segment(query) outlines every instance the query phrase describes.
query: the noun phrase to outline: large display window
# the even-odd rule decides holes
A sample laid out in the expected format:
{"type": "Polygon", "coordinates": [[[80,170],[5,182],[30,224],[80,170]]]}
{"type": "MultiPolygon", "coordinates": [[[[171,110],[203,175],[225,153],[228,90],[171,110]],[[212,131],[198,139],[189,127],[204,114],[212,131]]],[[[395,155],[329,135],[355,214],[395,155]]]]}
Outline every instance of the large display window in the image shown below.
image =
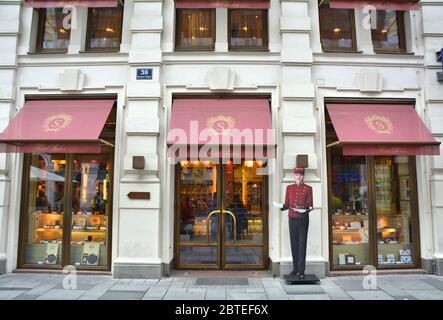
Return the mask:
{"type": "MultiPolygon", "coordinates": [[[[19,268],[61,268],[69,264],[79,269],[110,270],[112,202],[113,156],[114,149],[109,146],[101,146],[101,154],[65,154],[51,153],[25,154],[23,171],[20,234],[20,250],[18,262],[19,268]]],[[[115,141],[115,108],[110,114],[99,138],[111,143],[115,141]]]]}
{"type": "MultiPolygon", "coordinates": [[[[407,156],[344,156],[341,146],[334,146],[327,149],[328,158],[330,245],[330,261],[332,270],[348,269],[360,269],[367,265],[372,265],[378,268],[415,268],[420,266],[417,194],[415,170],[415,157],[407,156]]],[[[327,135],[327,144],[337,140],[335,132],[328,115],[326,119],[327,135]]]]}

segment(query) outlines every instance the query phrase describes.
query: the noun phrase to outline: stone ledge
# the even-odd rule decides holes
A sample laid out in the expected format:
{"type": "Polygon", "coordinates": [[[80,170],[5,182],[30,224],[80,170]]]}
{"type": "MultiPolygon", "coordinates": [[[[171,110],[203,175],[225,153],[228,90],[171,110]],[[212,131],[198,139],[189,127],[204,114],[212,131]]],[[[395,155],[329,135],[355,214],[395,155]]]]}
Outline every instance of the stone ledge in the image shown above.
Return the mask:
{"type": "Polygon", "coordinates": [[[2,274],[6,274],[6,257],[2,256],[4,257],[0,257],[0,275],[2,274]]]}
{"type": "Polygon", "coordinates": [[[122,263],[116,262],[113,266],[113,278],[124,279],[160,279],[162,276],[162,264],[140,264],[122,263]]]}

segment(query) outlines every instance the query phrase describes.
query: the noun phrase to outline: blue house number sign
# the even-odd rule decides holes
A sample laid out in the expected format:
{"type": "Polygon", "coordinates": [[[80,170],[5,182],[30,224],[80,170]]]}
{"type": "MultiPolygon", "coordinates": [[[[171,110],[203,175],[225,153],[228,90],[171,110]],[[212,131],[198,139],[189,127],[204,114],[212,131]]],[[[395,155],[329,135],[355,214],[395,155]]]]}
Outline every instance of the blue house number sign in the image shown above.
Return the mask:
{"type": "Polygon", "coordinates": [[[137,70],[136,79],[139,80],[152,80],[153,73],[153,69],[151,68],[138,68],[137,70]]]}

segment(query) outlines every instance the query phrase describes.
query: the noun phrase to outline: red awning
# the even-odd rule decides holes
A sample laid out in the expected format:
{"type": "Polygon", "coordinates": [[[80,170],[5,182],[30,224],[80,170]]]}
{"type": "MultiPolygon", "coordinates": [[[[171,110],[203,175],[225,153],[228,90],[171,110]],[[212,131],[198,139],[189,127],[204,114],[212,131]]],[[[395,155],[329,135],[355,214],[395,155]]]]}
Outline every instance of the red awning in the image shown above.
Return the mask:
{"type": "Polygon", "coordinates": [[[20,111],[0,135],[1,152],[47,153],[99,153],[101,143],[110,144],[98,138],[101,133],[115,100],[37,100],[27,101],[20,111]]]}
{"type": "Polygon", "coordinates": [[[343,145],[343,155],[438,155],[440,152],[439,148],[440,142],[436,141],[425,125],[415,111],[412,105],[368,104],[327,104],[327,108],[339,141],[330,145],[338,144],[343,145]]]}
{"type": "Polygon", "coordinates": [[[24,0],[24,7],[45,8],[51,8],[72,7],[117,7],[118,0],[24,0]]]}
{"type": "MultiPolygon", "coordinates": [[[[275,139],[271,119],[269,103],[268,99],[174,99],[167,141],[169,146],[186,146],[194,151],[208,151],[209,157],[229,157],[246,153],[250,158],[251,152],[259,156],[274,157],[272,150],[275,145],[275,139]],[[193,150],[192,146],[197,146],[193,150]]],[[[174,152],[172,156],[178,156],[174,152]]]]}
{"type": "Polygon", "coordinates": [[[236,9],[234,8],[243,9],[269,9],[270,5],[270,0],[176,0],[176,8],[185,9],[213,8],[225,8],[236,9]]]}
{"type": "Polygon", "coordinates": [[[368,6],[372,6],[380,10],[396,10],[400,11],[419,10],[419,0],[357,0],[330,0],[330,7],[338,9],[361,9],[368,6]]]}

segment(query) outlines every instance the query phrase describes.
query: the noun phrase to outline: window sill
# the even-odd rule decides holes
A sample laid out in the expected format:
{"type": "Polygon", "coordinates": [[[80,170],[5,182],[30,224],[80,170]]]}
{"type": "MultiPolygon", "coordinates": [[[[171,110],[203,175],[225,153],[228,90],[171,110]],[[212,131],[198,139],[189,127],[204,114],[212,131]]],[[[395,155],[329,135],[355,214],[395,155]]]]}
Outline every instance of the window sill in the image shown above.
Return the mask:
{"type": "Polygon", "coordinates": [[[231,52],[268,52],[270,51],[269,48],[228,48],[228,51],[231,52]]]}
{"type": "Polygon", "coordinates": [[[175,47],[174,52],[201,52],[199,51],[206,52],[210,52],[215,51],[215,48],[176,48],[175,47]]]}
{"type": "Polygon", "coordinates": [[[79,51],[80,54],[99,53],[120,53],[120,48],[116,49],[99,49],[85,50],[79,51]]]}
{"type": "Polygon", "coordinates": [[[28,55],[32,55],[49,54],[67,54],[68,51],[66,50],[49,50],[45,51],[39,51],[31,52],[27,52],[28,55]]]}
{"type": "Polygon", "coordinates": [[[354,53],[358,53],[359,54],[364,52],[361,50],[322,50],[322,53],[352,53],[350,54],[354,53]]]}
{"type": "Polygon", "coordinates": [[[377,54],[382,54],[399,55],[415,55],[415,53],[413,52],[400,51],[378,50],[374,50],[374,53],[377,54]]]}

